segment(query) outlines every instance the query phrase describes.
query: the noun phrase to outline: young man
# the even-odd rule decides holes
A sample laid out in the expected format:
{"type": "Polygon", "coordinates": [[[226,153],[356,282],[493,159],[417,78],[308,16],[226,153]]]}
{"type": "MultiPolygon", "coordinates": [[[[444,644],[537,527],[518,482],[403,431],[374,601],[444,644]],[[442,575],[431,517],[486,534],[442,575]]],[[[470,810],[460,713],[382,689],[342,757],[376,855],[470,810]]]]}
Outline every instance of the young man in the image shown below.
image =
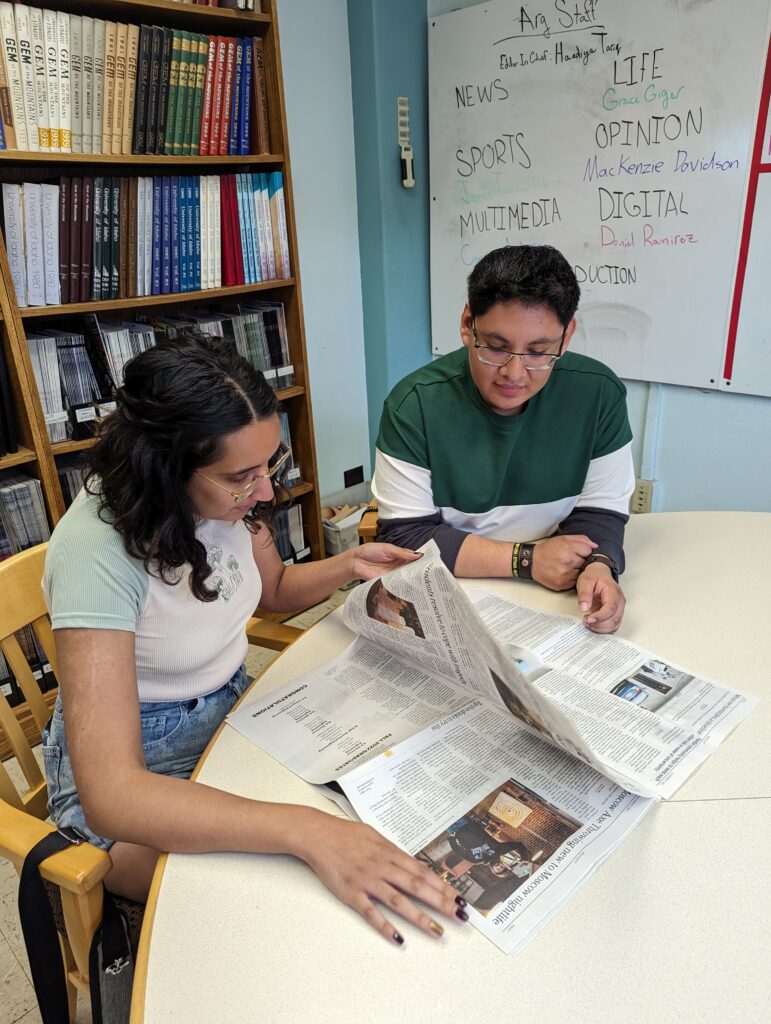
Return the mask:
{"type": "Polygon", "coordinates": [[[611,370],[593,359],[567,351],[574,332],[580,291],[571,266],[554,247],[521,245],[495,249],[478,263],[468,279],[468,298],[459,323],[464,347],[411,374],[395,387],[385,402],[377,445],[373,492],[379,507],[380,539],[415,549],[433,537],[448,568],[458,577],[514,577],[531,579],[552,590],[576,589],[585,624],[595,632],[614,632],[621,623],[625,600],[617,579],[624,566],[623,537],[634,480],[625,388],[611,370]]]}

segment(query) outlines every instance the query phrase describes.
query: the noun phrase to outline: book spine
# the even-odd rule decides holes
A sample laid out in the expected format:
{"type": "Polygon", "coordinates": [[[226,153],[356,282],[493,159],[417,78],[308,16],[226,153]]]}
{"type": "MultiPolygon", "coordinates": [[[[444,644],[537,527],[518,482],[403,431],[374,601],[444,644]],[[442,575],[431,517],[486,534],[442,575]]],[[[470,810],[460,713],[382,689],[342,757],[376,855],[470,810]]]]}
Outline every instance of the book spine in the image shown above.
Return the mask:
{"type": "Polygon", "coordinates": [[[180,291],[185,292],[190,291],[188,280],[187,239],[186,196],[186,176],[179,176],[178,224],[179,244],[179,255],[180,291]]]}
{"type": "Polygon", "coordinates": [[[135,24],[129,24],[127,32],[126,72],[123,114],[123,122],[120,151],[122,155],[131,155],[135,109],[139,42],[139,26],[135,24]]]}
{"type": "Polygon", "coordinates": [[[241,98],[243,63],[243,39],[235,39],[235,54],[230,123],[227,151],[229,155],[238,155],[240,128],[239,122],[241,115],[241,98]]]}
{"type": "Polygon", "coordinates": [[[288,230],[283,175],[281,171],[271,172],[275,198],[276,220],[278,229],[279,247],[281,259],[280,268],[282,278],[287,279],[291,277],[291,271],[289,251],[288,230]]]}
{"type": "Polygon", "coordinates": [[[5,235],[5,242],[10,270],[16,296],[17,305],[24,308],[27,304],[27,294],[24,233],[22,207],[22,190],[20,185],[4,182],[2,186],[5,235]]]}
{"type": "Polygon", "coordinates": [[[214,243],[212,248],[213,262],[213,287],[218,288],[222,287],[222,229],[221,206],[221,184],[219,176],[213,176],[211,181],[213,196],[212,210],[214,243]]]}
{"type": "Polygon", "coordinates": [[[93,204],[94,178],[86,175],[83,179],[81,198],[81,245],[80,249],[81,263],[80,297],[82,302],[88,301],[91,296],[91,274],[93,254],[93,204]]]}
{"type": "Polygon", "coordinates": [[[127,294],[129,298],[137,297],[137,268],[138,246],[138,184],[140,180],[136,177],[131,177],[129,181],[128,235],[127,294]]]}
{"type": "Polygon", "coordinates": [[[180,181],[179,176],[172,176],[170,180],[170,265],[171,271],[170,290],[174,293],[180,292],[180,245],[179,222],[179,207],[180,181]]]}
{"type": "Polygon", "coordinates": [[[181,148],[181,155],[188,155],[192,154],[193,121],[198,68],[198,36],[191,33],[190,42],[190,48],[188,57],[187,84],[185,91],[185,97],[184,118],[182,127],[181,148]]]}
{"type": "Polygon", "coordinates": [[[227,40],[223,37],[216,37],[216,58],[213,76],[214,80],[212,98],[212,118],[209,151],[209,155],[217,155],[219,150],[219,138],[221,134],[225,69],[227,50],[227,40]]]}
{"type": "Polygon", "coordinates": [[[176,123],[176,113],[179,90],[179,69],[181,33],[175,29],[173,35],[171,57],[169,72],[169,89],[167,105],[166,126],[164,145],[164,153],[170,156],[173,152],[173,146],[176,133],[175,129],[176,123]]]}
{"type": "Polygon", "coordinates": [[[245,284],[253,283],[252,266],[250,256],[250,249],[244,190],[244,175],[239,173],[235,175],[239,226],[241,235],[241,250],[244,270],[245,284]]]}
{"type": "Polygon", "coordinates": [[[15,129],[18,149],[27,151],[29,147],[27,133],[22,82],[13,5],[9,3],[0,3],[0,28],[3,38],[6,73],[9,87],[13,122],[15,129]]]}
{"type": "Polygon", "coordinates": [[[48,108],[47,77],[43,13],[41,9],[30,8],[30,27],[31,35],[37,122],[39,147],[41,151],[50,151],[51,143],[48,108]]]}
{"type": "Polygon", "coordinates": [[[259,175],[258,173],[251,173],[251,198],[254,211],[257,242],[257,254],[260,270],[260,280],[268,280],[269,276],[265,245],[262,203],[259,175]]]}
{"type": "Polygon", "coordinates": [[[162,41],[160,70],[159,93],[158,130],[157,134],[155,152],[159,154],[165,153],[165,143],[168,126],[169,95],[170,83],[170,69],[174,34],[172,30],[164,27],[162,41]]]}
{"type": "Polygon", "coordinates": [[[178,91],[175,114],[175,120],[173,142],[173,155],[183,155],[184,131],[187,104],[189,96],[189,85],[191,46],[191,34],[183,30],[180,34],[180,50],[178,70],[178,91]]]}
{"type": "Polygon", "coordinates": [[[252,152],[258,154],[265,154],[270,153],[270,137],[267,99],[266,76],[264,53],[264,42],[262,37],[253,37],[253,125],[252,152]]]}
{"type": "Polygon", "coordinates": [[[162,177],[161,182],[162,215],[161,220],[161,267],[160,290],[161,294],[168,294],[171,290],[171,183],[169,177],[162,177]]]}
{"type": "Polygon", "coordinates": [[[202,222],[201,213],[201,197],[200,176],[193,176],[193,233],[194,245],[193,256],[194,278],[194,290],[201,290],[202,280],[201,260],[202,256],[201,233],[202,222]]]}
{"type": "Polygon", "coordinates": [[[120,178],[112,177],[112,185],[110,231],[110,299],[115,299],[119,297],[119,282],[120,236],[120,178]]]}
{"type": "MultiPolygon", "coordinates": [[[[33,60],[30,18],[30,10],[27,5],[17,4],[14,8],[15,14],[18,56],[22,87],[28,147],[31,151],[39,151],[40,147],[37,117],[37,102],[35,90],[35,76],[33,60]]],[[[37,202],[38,197],[36,193],[33,202],[37,202]]]]}
{"type": "Polygon", "coordinates": [[[72,14],[69,16],[70,28],[71,89],[72,101],[72,151],[78,153],[84,152],[82,127],[83,123],[83,84],[82,61],[83,48],[82,29],[82,17],[72,14]]]}
{"type": "Polygon", "coordinates": [[[185,208],[187,249],[186,256],[188,267],[188,285],[190,291],[195,290],[196,286],[197,276],[194,263],[195,245],[194,184],[193,176],[186,176],[185,186],[186,192],[186,204],[185,208]]]}
{"type": "Polygon", "coordinates": [[[160,295],[161,265],[161,242],[162,220],[162,186],[160,177],[156,175],[153,179],[152,206],[152,262],[151,295],[160,295]]]}
{"type": "Polygon", "coordinates": [[[82,135],[83,153],[92,153],[94,99],[93,90],[94,24],[93,18],[85,15],[81,18],[82,52],[82,74],[83,86],[82,109],[82,135]]]}
{"type": "Polygon", "coordinates": [[[277,278],[277,268],[275,260],[275,250],[272,229],[267,172],[261,172],[259,176],[260,178],[260,189],[263,211],[263,220],[265,239],[265,247],[268,266],[268,277],[272,280],[277,278]]]}
{"type": "Polygon", "coordinates": [[[104,113],[104,69],[106,24],[103,19],[94,18],[93,27],[93,115],[92,138],[92,154],[102,154],[102,144],[104,113]]]}
{"type": "Polygon", "coordinates": [[[57,11],[58,66],[60,113],[60,140],[61,152],[68,153],[72,151],[71,132],[71,79],[69,14],[57,11]]]}
{"type": "Polygon", "coordinates": [[[198,151],[200,155],[209,155],[212,120],[212,104],[216,58],[217,41],[215,36],[209,36],[207,40],[206,67],[204,86],[200,140],[198,151]]]}
{"type": "Polygon", "coordinates": [[[128,26],[123,23],[118,23],[116,35],[115,70],[115,82],[112,123],[112,137],[111,141],[112,153],[117,155],[122,153],[123,129],[127,68],[128,26]]]}
{"type": "Polygon", "coordinates": [[[228,150],[231,112],[232,106],[236,43],[235,39],[228,38],[226,49],[225,72],[223,86],[222,119],[222,124],[219,137],[218,148],[219,155],[228,155],[228,150]]]}
{"type": "Polygon", "coordinates": [[[112,233],[111,229],[112,221],[112,178],[107,176],[103,179],[101,231],[102,240],[101,257],[101,269],[102,299],[107,300],[111,298],[111,278],[112,264],[111,243],[112,233]]]}
{"type": "Polygon", "coordinates": [[[81,271],[81,254],[80,250],[82,225],[81,220],[81,201],[82,179],[78,177],[72,177],[70,184],[70,197],[71,209],[69,223],[69,262],[70,284],[70,302],[80,302],[82,297],[80,291],[81,271]]]}
{"type": "Polygon", "coordinates": [[[152,270],[153,248],[153,178],[149,176],[145,178],[144,233],[144,295],[152,295],[152,270]]]}
{"type": "MultiPolygon", "coordinates": [[[[102,297],[101,290],[101,251],[102,247],[101,232],[102,203],[104,180],[101,176],[95,176],[93,190],[92,225],[92,258],[91,299],[98,302],[102,297]]],[[[63,191],[65,179],[62,179],[61,186],[63,191]]]]}
{"type": "Polygon", "coordinates": [[[60,106],[59,76],[58,67],[58,37],[56,12],[43,10],[43,24],[46,73],[47,80],[46,91],[48,110],[49,137],[50,151],[55,152],[61,151],[60,106]]]}
{"type": "Polygon", "coordinates": [[[102,127],[102,154],[112,154],[114,102],[115,88],[115,67],[117,43],[117,23],[108,20],[105,24],[104,86],[103,116],[102,127]]]}
{"type": "Polygon", "coordinates": [[[252,265],[253,278],[255,282],[261,281],[262,277],[259,252],[259,239],[255,213],[255,207],[252,186],[252,178],[250,173],[244,173],[244,203],[249,229],[250,260],[252,265]]]}
{"type": "Polygon", "coordinates": [[[221,240],[220,253],[222,286],[227,287],[234,284],[234,265],[232,235],[229,214],[229,199],[228,194],[229,188],[228,175],[223,175],[218,179],[220,195],[220,236],[221,240]]]}
{"type": "Polygon", "coordinates": [[[152,41],[152,28],[143,24],[140,28],[136,96],[132,150],[134,154],[142,154],[146,153],[147,129],[147,112],[150,76],[150,61],[152,41]]]}
{"type": "Polygon", "coordinates": [[[136,274],[135,291],[138,298],[146,295],[144,286],[145,274],[145,209],[146,199],[145,178],[141,175],[137,180],[137,235],[136,274]]]}
{"type": "Polygon", "coordinates": [[[240,221],[239,217],[236,181],[235,175],[231,175],[231,180],[230,193],[231,219],[234,243],[234,252],[236,271],[236,284],[244,284],[246,281],[245,270],[243,256],[243,245],[240,221]]]}
{"type": "Polygon", "coordinates": [[[59,193],[59,247],[58,260],[61,304],[66,304],[70,302],[69,244],[70,198],[70,179],[63,176],[60,180],[59,193]]]}
{"type": "Polygon", "coordinates": [[[17,145],[11,100],[11,95],[5,61],[5,48],[3,44],[0,48],[0,117],[6,142],[6,149],[16,149],[17,145]]]}
{"type": "Polygon", "coordinates": [[[117,268],[118,272],[118,298],[128,298],[128,243],[129,237],[128,226],[129,204],[129,180],[126,176],[118,179],[119,184],[118,189],[118,231],[119,235],[117,268]]]}
{"type": "Polygon", "coordinates": [[[29,306],[45,306],[45,279],[43,241],[41,185],[25,182],[22,187],[25,236],[27,280],[27,300],[29,306]]]}
{"type": "Polygon", "coordinates": [[[197,43],[198,51],[197,55],[196,76],[192,121],[192,135],[190,143],[190,154],[198,154],[200,146],[201,128],[208,49],[208,40],[206,36],[199,36],[197,43]]]}
{"type": "Polygon", "coordinates": [[[250,151],[251,125],[251,106],[253,86],[253,44],[250,38],[243,39],[244,46],[243,55],[243,72],[241,94],[241,118],[238,143],[238,155],[248,155],[250,151]]]}
{"type": "Polygon", "coordinates": [[[60,305],[59,253],[59,185],[41,184],[42,206],[44,261],[45,285],[45,299],[47,305],[60,305]]]}
{"type": "Polygon", "coordinates": [[[209,257],[211,242],[209,226],[210,194],[210,175],[204,175],[199,177],[200,187],[200,258],[201,278],[200,289],[206,290],[212,287],[209,271],[209,257]]]}

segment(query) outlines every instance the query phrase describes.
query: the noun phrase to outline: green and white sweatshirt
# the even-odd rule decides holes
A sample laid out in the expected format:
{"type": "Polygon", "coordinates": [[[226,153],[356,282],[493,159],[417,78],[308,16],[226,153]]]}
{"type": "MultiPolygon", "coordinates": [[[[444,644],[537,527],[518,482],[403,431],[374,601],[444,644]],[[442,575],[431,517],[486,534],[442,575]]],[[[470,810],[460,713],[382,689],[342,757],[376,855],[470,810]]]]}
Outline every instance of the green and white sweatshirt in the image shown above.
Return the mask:
{"type": "Polygon", "coordinates": [[[504,541],[532,541],[558,533],[585,533],[623,568],[623,531],[634,481],[625,387],[610,369],[594,359],[568,352],[556,364],[547,383],[517,416],[501,416],[490,409],[478,392],[469,371],[467,350],[462,348],[410,374],[392,390],[384,406],[376,449],[376,465],[372,489],[379,506],[380,538],[414,548],[433,537],[452,571],[460,546],[469,532],[504,541]]]}

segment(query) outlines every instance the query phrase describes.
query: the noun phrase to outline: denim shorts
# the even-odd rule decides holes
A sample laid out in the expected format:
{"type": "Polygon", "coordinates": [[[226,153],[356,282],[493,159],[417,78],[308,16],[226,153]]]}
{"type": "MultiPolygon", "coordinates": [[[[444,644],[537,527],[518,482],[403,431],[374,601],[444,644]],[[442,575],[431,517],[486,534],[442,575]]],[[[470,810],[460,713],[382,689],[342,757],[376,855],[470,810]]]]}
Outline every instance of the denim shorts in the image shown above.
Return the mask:
{"type": "MultiPolygon", "coordinates": [[[[145,762],[151,772],[188,779],[213,734],[252,680],[242,666],[224,686],[204,696],[180,702],[140,702],[141,731],[145,762]]],[[[48,793],[48,812],[56,826],[75,826],[85,833],[91,843],[107,851],[115,841],[96,835],[88,828],[75,784],[68,752],[64,719],[60,694],[43,735],[43,753],[48,793]]]]}

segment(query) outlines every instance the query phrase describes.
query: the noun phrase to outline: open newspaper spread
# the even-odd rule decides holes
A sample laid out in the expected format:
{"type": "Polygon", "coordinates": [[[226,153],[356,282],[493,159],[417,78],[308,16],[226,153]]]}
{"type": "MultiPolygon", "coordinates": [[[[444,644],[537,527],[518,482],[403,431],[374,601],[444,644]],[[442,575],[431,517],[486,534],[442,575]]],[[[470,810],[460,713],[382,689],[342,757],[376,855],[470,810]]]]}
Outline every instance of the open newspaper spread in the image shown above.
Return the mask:
{"type": "Polygon", "coordinates": [[[261,695],[228,717],[230,724],[299,776],[316,785],[337,781],[357,815],[405,850],[426,861],[467,899],[475,925],[506,952],[517,953],[660,798],[670,796],[758,701],[684,671],[621,639],[591,633],[579,620],[540,613],[480,589],[464,592],[442,563],[432,542],[420,561],[352,590],[344,609],[344,621],[358,636],[337,658],[290,683],[261,695]]]}

